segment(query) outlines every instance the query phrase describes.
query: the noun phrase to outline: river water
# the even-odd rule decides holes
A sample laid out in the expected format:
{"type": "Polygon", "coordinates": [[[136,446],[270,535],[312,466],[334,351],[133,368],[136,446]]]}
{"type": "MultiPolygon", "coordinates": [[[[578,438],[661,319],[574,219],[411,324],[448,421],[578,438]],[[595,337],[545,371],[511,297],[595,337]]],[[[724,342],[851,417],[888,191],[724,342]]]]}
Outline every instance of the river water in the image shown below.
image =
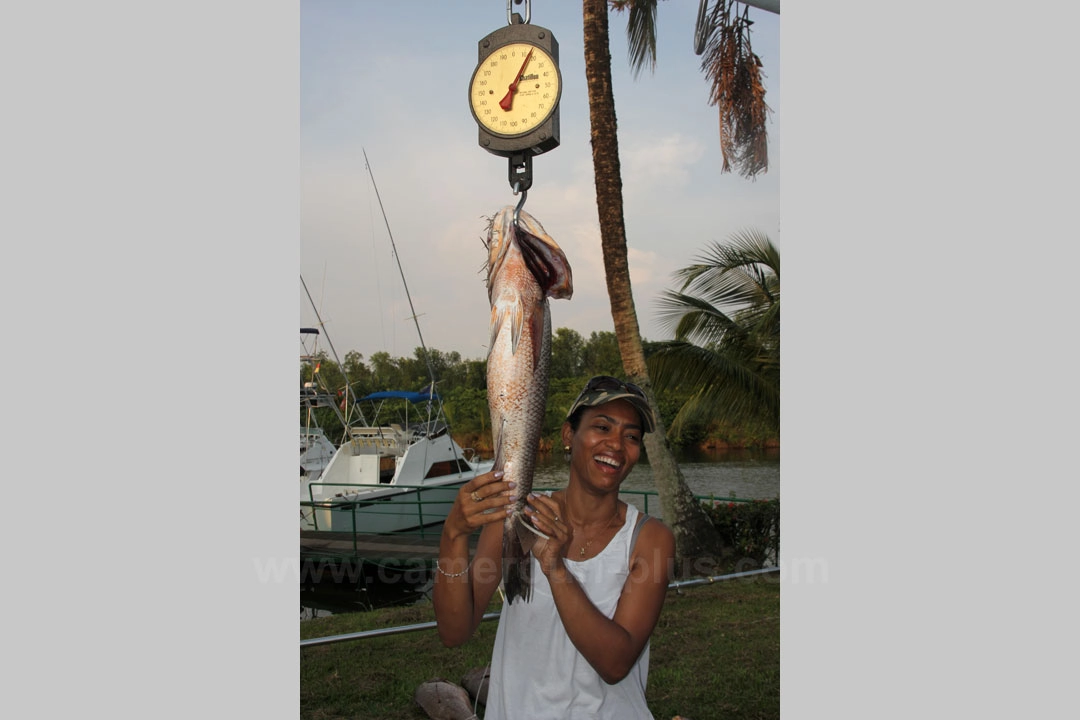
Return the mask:
{"type": "MultiPolygon", "coordinates": [[[[711,495],[719,499],[774,499],[780,496],[780,449],[729,449],[710,452],[679,453],[675,456],[688,486],[695,495],[711,495]]],[[[313,586],[300,586],[301,620],[338,613],[362,611],[377,607],[414,603],[427,596],[430,584],[426,582],[407,583],[396,577],[393,582],[380,582],[378,578],[387,576],[382,569],[365,567],[347,574],[348,580],[335,583],[323,582],[313,586]]],[[[560,453],[539,458],[534,480],[534,488],[565,488],[568,476],[568,464],[560,453]]],[[[651,468],[645,463],[639,463],[623,483],[622,490],[655,491],[651,468]]],[[[648,512],[662,518],[658,497],[649,497],[648,512]]],[[[642,508],[643,497],[630,494],[623,498],[642,508]]]]}
{"type": "MultiPolygon", "coordinates": [[[[718,498],[769,499],[780,497],[780,453],[777,449],[732,449],[710,452],[701,451],[680,453],[675,455],[688,487],[696,495],[713,495],[718,498]]],[[[568,480],[568,465],[563,455],[552,455],[540,459],[534,478],[534,487],[564,488],[568,480]]],[[[621,485],[623,490],[656,491],[651,468],[647,463],[638,463],[621,485]]],[[[649,514],[663,517],[655,498],[650,498],[649,514]]]]}

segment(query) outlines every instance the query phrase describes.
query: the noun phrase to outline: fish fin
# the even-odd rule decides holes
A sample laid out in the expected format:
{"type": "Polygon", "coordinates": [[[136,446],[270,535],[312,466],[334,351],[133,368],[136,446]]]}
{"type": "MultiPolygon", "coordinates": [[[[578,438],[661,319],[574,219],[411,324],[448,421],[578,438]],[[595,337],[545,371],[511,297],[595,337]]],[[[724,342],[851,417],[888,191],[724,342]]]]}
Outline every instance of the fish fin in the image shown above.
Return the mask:
{"type": "Polygon", "coordinates": [[[508,322],[511,335],[511,354],[516,354],[524,325],[524,313],[520,300],[516,299],[511,302],[505,302],[501,301],[492,306],[492,314],[490,326],[489,348],[493,348],[502,329],[508,322]]]}
{"type": "MultiPolygon", "coordinates": [[[[532,367],[535,372],[540,366],[544,349],[543,344],[539,339],[544,338],[545,328],[545,321],[548,316],[545,308],[542,312],[533,312],[531,319],[531,328],[530,326],[531,337],[535,340],[532,344],[532,367]]],[[[541,304],[547,303],[546,298],[541,304]]]]}
{"type": "Polygon", "coordinates": [[[524,313],[520,301],[514,303],[511,312],[511,353],[515,355],[517,351],[524,324],[524,313]]]}
{"type": "Polygon", "coordinates": [[[538,530],[523,517],[520,523],[515,523],[514,528],[523,549],[526,554],[531,553],[533,548],[539,539],[543,538],[547,539],[549,537],[538,530]]]}
{"type": "Polygon", "coordinates": [[[502,422],[492,426],[494,453],[494,458],[492,471],[498,471],[503,469],[504,461],[502,442],[503,432],[507,423],[504,417],[502,422]]]}
{"type": "Polygon", "coordinates": [[[512,604],[515,599],[520,597],[526,602],[530,601],[531,591],[531,559],[521,542],[520,532],[530,532],[517,527],[522,521],[520,517],[513,519],[511,530],[504,527],[503,538],[503,584],[507,603],[512,604]]]}
{"type": "Polygon", "coordinates": [[[490,335],[488,348],[493,348],[502,326],[505,313],[502,305],[496,304],[491,307],[490,335]]]}

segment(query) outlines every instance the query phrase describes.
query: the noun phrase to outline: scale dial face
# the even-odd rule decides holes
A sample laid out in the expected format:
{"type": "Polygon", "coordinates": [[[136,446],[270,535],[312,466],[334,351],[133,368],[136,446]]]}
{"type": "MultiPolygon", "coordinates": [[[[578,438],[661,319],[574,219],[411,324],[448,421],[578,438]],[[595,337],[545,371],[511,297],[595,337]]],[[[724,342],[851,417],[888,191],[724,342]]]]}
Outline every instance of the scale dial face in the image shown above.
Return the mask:
{"type": "Polygon", "coordinates": [[[479,63],[473,75],[469,90],[470,107],[478,124],[491,134],[502,137],[513,137],[526,134],[541,126],[556,109],[561,93],[561,79],[557,64],[543,48],[529,43],[515,42],[497,48],[479,63]]]}

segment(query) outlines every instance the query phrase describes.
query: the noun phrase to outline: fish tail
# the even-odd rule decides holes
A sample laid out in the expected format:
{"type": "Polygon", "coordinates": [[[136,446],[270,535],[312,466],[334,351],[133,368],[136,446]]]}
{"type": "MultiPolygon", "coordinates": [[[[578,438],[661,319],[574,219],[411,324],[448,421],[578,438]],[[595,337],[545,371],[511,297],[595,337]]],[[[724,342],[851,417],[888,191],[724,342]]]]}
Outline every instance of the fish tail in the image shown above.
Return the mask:
{"type": "Polygon", "coordinates": [[[517,531],[517,526],[521,521],[520,517],[513,520],[513,530],[504,530],[503,539],[503,573],[504,589],[508,603],[513,603],[514,599],[520,597],[526,602],[530,601],[531,589],[531,562],[528,554],[517,531]]]}

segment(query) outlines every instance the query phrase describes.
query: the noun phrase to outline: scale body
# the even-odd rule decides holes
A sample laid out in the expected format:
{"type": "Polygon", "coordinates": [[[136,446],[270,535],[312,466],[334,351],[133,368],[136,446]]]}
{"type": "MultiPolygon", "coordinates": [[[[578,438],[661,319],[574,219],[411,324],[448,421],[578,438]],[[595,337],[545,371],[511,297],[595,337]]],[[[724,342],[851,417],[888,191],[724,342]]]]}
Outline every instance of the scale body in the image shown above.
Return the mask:
{"type": "Polygon", "coordinates": [[[530,158],[556,148],[559,144],[559,105],[562,89],[562,80],[558,62],[558,43],[549,29],[519,21],[521,16],[514,14],[516,22],[495,30],[478,42],[478,63],[469,84],[469,107],[478,126],[478,141],[480,146],[493,154],[514,159],[530,158]]]}

